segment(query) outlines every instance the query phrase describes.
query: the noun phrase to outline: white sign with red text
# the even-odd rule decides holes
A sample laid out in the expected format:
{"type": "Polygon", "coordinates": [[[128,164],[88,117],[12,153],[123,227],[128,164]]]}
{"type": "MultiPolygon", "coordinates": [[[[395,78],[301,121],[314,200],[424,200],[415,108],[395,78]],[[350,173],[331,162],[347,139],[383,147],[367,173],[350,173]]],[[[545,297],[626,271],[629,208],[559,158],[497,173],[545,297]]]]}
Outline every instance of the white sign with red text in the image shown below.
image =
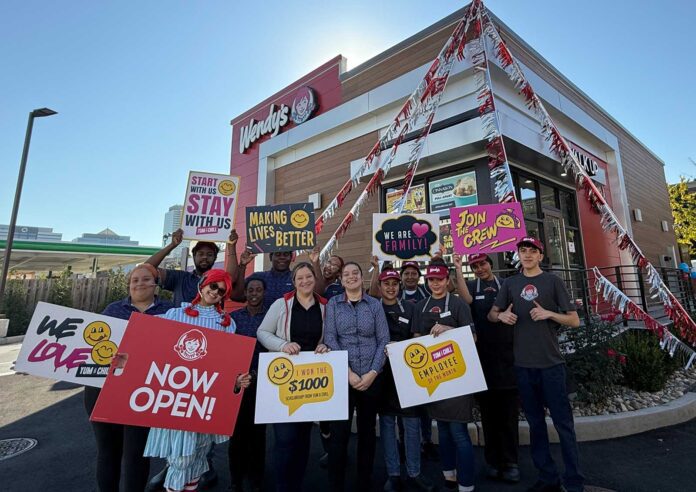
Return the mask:
{"type": "Polygon", "coordinates": [[[231,230],[234,228],[241,177],[235,176],[190,171],[187,183],[185,200],[181,223],[184,239],[217,242],[223,242],[227,241],[231,230]]]}

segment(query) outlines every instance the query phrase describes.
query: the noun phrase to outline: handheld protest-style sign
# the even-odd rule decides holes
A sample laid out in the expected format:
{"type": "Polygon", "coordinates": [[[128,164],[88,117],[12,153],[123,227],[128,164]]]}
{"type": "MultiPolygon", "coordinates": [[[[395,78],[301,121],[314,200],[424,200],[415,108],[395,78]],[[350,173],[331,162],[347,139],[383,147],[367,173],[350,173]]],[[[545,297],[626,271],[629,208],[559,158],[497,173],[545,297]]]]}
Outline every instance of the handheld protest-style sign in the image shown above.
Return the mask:
{"type": "Polygon", "coordinates": [[[259,359],[258,378],[255,423],[306,422],[315,421],[348,420],[348,360],[346,351],[333,351],[325,354],[316,354],[312,352],[304,352],[291,356],[284,353],[261,353],[259,359]]]}
{"type": "Polygon", "coordinates": [[[227,242],[231,230],[235,227],[236,209],[238,200],[241,177],[237,176],[190,171],[187,183],[183,214],[181,224],[183,231],[183,238],[188,239],[215,242],[227,242]]]}
{"type": "Polygon", "coordinates": [[[265,253],[269,252],[312,249],[315,245],[315,219],[312,203],[297,203],[266,206],[246,207],[247,243],[254,253],[265,253]]]}
{"type": "Polygon", "coordinates": [[[57,380],[81,384],[87,386],[102,387],[112,358],[116,353],[128,321],[42,302],[38,302],[26,333],[15,367],[16,371],[57,380]]]}
{"type": "Polygon", "coordinates": [[[234,392],[237,376],[249,370],[255,342],[252,338],[136,313],[130,319],[119,351],[126,359],[124,369],[111,369],[91,416],[91,421],[183,430],[195,432],[228,435],[233,433],[242,395],[234,392]]]}
{"type": "Polygon", "coordinates": [[[428,260],[439,248],[439,216],[435,214],[373,214],[373,237],[372,254],[376,256],[381,260],[428,260]]]}
{"type": "Polygon", "coordinates": [[[390,344],[387,347],[389,359],[401,407],[405,408],[486,390],[487,387],[469,325],[447,331],[437,337],[429,335],[390,344]]]}
{"type": "Polygon", "coordinates": [[[480,205],[465,207],[450,208],[451,227],[454,249],[456,253],[466,255],[480,253],[489,254],[516,250],[516,243],[527,234],[520,202],[511,202],[502,204],[480,205]]]}

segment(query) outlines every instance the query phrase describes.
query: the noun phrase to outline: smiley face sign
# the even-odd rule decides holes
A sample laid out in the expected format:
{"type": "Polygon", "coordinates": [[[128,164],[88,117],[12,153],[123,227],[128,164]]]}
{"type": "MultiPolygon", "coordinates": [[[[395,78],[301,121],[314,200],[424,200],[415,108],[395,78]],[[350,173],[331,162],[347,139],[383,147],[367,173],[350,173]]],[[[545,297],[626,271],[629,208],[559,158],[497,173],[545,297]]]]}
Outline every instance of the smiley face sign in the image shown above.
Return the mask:
{"type": "Polygon", "coordinates": [[[297,422],[319,420],[338,420],[347,418],[347,353],[342,350],[325,354],[315,354],[311,352],[305,352],[292,356],[281,354],[265,353],[260,355],[259,364],[259,376],[257,395],[255,423],[288,422],[297,422]]]}
{"type": "Polygon", "coordinates": [[[315,246],[315,219],[312,203],[298,203],[267,206],[246,207],[247,219],[247,243],[255,253],[282,251],[291,251],[311,249],[315,246]]]}
{"type": "Polygon", "coordinates": [[[486,390],[486,386],[470,328],[468,326],[447,331],[438,337],[425,336],[388,345],[388,355],[402,408],[445,399],[486,390]]]}

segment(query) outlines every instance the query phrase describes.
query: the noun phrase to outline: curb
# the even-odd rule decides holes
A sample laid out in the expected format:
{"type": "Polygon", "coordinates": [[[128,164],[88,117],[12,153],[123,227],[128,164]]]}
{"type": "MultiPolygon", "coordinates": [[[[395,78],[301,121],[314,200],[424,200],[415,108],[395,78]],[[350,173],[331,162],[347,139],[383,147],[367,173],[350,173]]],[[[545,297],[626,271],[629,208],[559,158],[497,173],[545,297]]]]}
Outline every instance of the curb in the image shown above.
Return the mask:
{"type": "MultiPolygon", "coordinates": [[[[686,422],[696,417],[696,393],[686,393],[685,395],[666,404],[638,410],[607,415],[580,417],[574,418],[577,442],[597,441],[623,437],[686,422]]],[[[468,424],[468,429],[474,445],[481,445],[485,444],[480,422],[468,424]]],[[[519,421],[519,445],[529,445],[529,427],[527,421],[519,421]]],[[[546,417],[549,440],[552,443],[559,443],[558,435],[550,418],[546,417]]],[[[435,427],[432,434],[436,435],[435,427]]]]}
{"type": "Polygon", "coordinates": [[[18,335],[20,336],[6,337],[0,337],[0,346],[2,345],[6,345],[18,343],[22,343],[24,338],[24,335],[18,335]]]}

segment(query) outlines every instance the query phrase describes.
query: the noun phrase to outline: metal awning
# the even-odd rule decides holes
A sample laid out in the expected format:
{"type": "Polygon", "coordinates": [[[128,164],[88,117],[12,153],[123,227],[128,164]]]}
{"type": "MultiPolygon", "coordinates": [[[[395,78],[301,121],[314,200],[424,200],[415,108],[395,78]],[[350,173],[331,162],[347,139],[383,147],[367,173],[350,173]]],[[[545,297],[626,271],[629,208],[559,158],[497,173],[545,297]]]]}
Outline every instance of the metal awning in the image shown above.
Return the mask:
{"type": "MultiPolygon", "coordinates": [[[[10,266],[10,270],[18,273],[41,272],[59,272],[67,266],[71,266],[73,273],[88,273],[94,270],[95,265],[102,271],[131,264],[141,263],[160,249],[154,247],[98,245],[62,242],[14,241],[12,248],[10,266]]],[[[0,261],[4,260],[6,241],[0,239],[0,261]]]]}

